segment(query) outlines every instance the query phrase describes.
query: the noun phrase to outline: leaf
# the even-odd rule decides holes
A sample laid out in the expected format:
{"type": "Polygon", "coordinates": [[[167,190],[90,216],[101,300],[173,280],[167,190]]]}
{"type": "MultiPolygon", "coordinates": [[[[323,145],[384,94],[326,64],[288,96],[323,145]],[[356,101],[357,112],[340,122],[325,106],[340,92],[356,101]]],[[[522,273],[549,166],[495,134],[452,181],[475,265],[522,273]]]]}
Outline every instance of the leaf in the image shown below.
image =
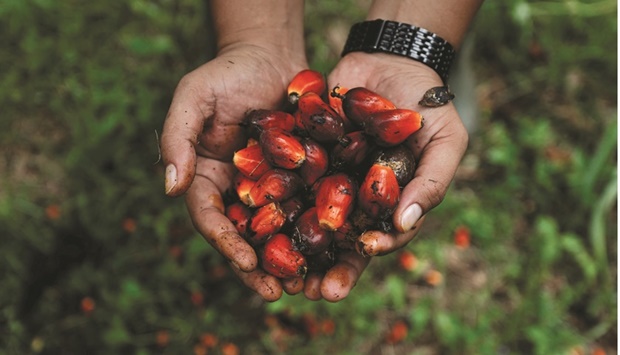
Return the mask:
{"type": "Polygon", "coordinates": [[[571,255],[579,265],[584,274],[586,278],[586,282],[589,283],[593,281],[596,276],[597,270],[596,264],[581,241],[578,236],[571,234],[562,236],[561,243],[563,249],[571,255]]]}

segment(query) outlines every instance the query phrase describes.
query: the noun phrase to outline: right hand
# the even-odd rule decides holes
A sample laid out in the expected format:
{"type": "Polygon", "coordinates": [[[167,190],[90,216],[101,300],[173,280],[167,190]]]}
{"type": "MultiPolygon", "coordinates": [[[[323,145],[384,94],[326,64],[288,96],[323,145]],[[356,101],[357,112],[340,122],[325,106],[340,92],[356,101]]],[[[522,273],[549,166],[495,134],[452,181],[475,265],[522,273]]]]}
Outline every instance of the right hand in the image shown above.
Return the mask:
{"type": "Polygon", "coordinates": [[[292,60],[285,54],[253,44],[241,44],[237,43],[222,49],[217,57],[184,76],[177,87],[165,121],[161,141],[162,158],[166,166],[165,193],[171,197],[185,194],[187,207],[194,226],[213,247],[228,260],[235,272],[244,284],[255,291],[267,301],[275,301],[281,297],[283,289],[290,293],[300,292],[292,285],[299,285],[299,281],[283,284],[276,278],[257,268],[259,261],[254,250],[237,232],[234,226],[224,213],[223,193],[231,187],[235,169],[231,161],[234,151],[244,146],[247,138],[240,124],[248,111],[252,109],[276,109],[283,104],[288,83],[296,73],[308,66],[304,58],[292,60]]]}

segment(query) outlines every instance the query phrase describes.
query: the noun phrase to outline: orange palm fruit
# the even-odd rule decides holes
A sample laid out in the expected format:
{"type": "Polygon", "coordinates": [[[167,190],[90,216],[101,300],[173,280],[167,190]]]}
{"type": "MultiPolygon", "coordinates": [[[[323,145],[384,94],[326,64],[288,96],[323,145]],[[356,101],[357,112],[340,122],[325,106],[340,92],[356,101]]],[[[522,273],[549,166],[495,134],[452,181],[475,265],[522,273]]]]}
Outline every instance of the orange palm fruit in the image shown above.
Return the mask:
{"type": "Polygon", "coordinates": [[[281,233],[277,233],[267,240],[264,245],[260,254],[260,259],[263,270],[272,275],[279,278],[287,278],[301,276],[305,276],[307,269],[307,263],[303,254],[294,248],[291,239],[286,235],[281,233]]]}
{"type": "Polygon", "coordinates": [[[320,253],[328,247],[333,239],[333,235],[331,231],[325,229],[320,226],[317,214],[317,207],[311,207],[301,214],[295,224],[292,237],[294,247],[305,255],[311,255],[320,253]]]}
{"type": "Polygon", "coordinates": [[[364,126],[369,116],[377,112],[394,109],[397,108],[391,101],[372,91],[363,87],[356,87],[348,90],[342,93],[340,88],[337,86],[331,91],[330,96],[341,99],[343,111],[346,117],[354,123],[360,126],[364,126]]]}
{"type": "Polygon", "coordinates": [[[260,207],[272,202],[281,202],[295,195],[303,186],[303,181],[297,174],[291,171],[282,169],[275,168],[265,173],[252,187],[248,193],[247,199],[249,207],[260,207]]]}
{"type": "Polygon", "coordinates": [[[253,245],[258,245],[263,243],[270,236],[278,232],[284,224],[286,220],[286,215],[278,203],[272,202],[261,207],[256,210],[249,221],[249,228],[247,228],[245,236],[248,242],[253,245]]]}
{"type": "Polygon", "coordinates": [[[375,152],[372,161],[373,163],[385,166],[389,166],[395,173],[399,186],[402,188],[412,180],[414,176],[416,166],[416,162],[412,151],[407,147],[403,145],[399,145],[397,146],[383,149],[375,152]]]}
{"type": "Polygon", "coordinates": [[[302,147],[304,147],[306,159],[299,168],[298,172],[306,185],[310,186],[327,172],[329,165],[329,157],[325,148],[317,142],[310,138],[305,138],[301,140],[302,147]]]}
{"type": "Polygon", "coordinates": [[[306,159],[306,153],[304,148],[298,139],[289,132],[279,128],[267,129],[260,134],[259,144],[266,160],[275,167],[279,167],[287,169],[294,169],[300,167],[306,159]]]}
{"type": "Polygon", "coordinates": [[[334,142],[345,133],[343,120],[337,112],[322,100],[320,96],[312,92],[308,92],[299,98],[298,106],[301,121],[308,135],[320,143],[330,142],[334,142]]]}
{"type": "Polygon", "coordinates": [[[405,141],[408,137],[423,127],[423,118],[421,114],[415,111],[406,109],[393,109],[374,113],[369,116],[364,125],[364,132],[371,137],[377,145],[386,147],[395,146],[405,141]]]}
{"type": "Polygon", "coordinates": [[[252,218],[253,212],[246,205],[239,201],[237,201],[225,207],[225,214],[227,218],[231,221],[240,235],[245,235],[251,216],[252,218]]]}
{"type": "Polygon", "coordinates": [[[370,144],[366,136],[363,131],[355,131],[347,134],[340,138],[337,144],[333,147],[330,155],[332,167],[339,169],[345,166],[356,166],[362,163],[367,156],[370,150],[370,144]]]}
{"type": "Polygon", "coordinates": [[[238,172],[233,179],[233,184],[236,192],[241,202],[248,206],[250,205],[249,193],[252,188],[256,183],[256,181],[247,177],[241,173],[238,172]]]}
{"type": "Polygon", "coordinates": [[[327,230],[334,231],[341,227],[346,221],[353,209],[357,191],[356,183],[346,173],[337,173],[325,177],[318,188],[315,199],[318,220],[321,227],[327,230]]]}
{"type": "Polygon", "coordinates": [[[390,216],[398,204],[400,197],[400,190],[396,175],[391,167],[378,164],[373,164],[366,175],[359,189],[358,196],[358,204],[362,211],[372,219],[377,220],[383,220],[390,216]]]}
{"type": "Polygon", "coordinates": [[[262,109],[256,109],[249,112],[246,116],[246,121],[250,129],[250,135],[253,137],[259,137],[262,131],[274,128],[280,128],[291,133],[295,127],[295,118],[289,113],[283,111],[262,109]]]}
{"type": "Polygon", "coordinates": [[[290,103],[297,104],[300,97],[308,92],[312,92],[320,96],[326,91],[326,81],[324,75],[317,71],[309,69],[305,69],[296,74],[290,82],[287,89],[288,99],[290,103]]]}
{"type": "Polygon", "coordinates": [[[261,147],[255,143],[246,147],[236,151],[233,155],[233,163],[239,172],[249,178],[256,180],[266,172],[272,168],[271,164],[266,160],[261,147]]]}
{"type": "Polygon", "coordinates": [[[346,87],[337,86],[332,89],[333,96],[332,94],[328,95],[328,103],[340,116],[343,120],[345,132],[351,132],[356,130],[356,126],[346,115],[343,109],[342,103],[342,99],[337,96],[343,96],[348,90],[346,87]]]}
{"type": "Polygon", "coordinates": [[[385,342],[388,344],[397,344],[403,342],[407,338],[409,331],[409,325],[403,320],[397,320],[390,328],[385,336],[385,342]]]}

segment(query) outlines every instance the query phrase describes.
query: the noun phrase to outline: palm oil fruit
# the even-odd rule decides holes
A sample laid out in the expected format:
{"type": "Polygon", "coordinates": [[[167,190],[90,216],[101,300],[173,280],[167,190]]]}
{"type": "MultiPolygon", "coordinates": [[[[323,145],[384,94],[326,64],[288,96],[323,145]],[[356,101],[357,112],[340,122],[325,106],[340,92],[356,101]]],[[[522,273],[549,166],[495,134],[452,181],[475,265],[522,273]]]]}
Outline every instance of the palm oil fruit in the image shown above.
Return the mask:
{"type": "Polygon", "coordinates": [[[283,107],[256,108],[249,110],[241,124],[248,139],[245,147],[235,151],[232,161],[235,173],[225,206],[225,214],[237,231],[256,252],[263,271],[283,280],[304,278],[307,273],[324,274],[332,268],[341,254],[356,252],[365,256],[373,255],[364,245],[368,235],[394,234],[393,214],[401,198],[402,189],[414,178],[416,161],[412,151],[405,142],[423,126],[424,120],[418,112],[398,107],[389,99],[365,87],[345,88],[337,85],[326,95],[326,78],[317,71],[303,70],[294,77],[283,94],[283,107]]]}
{"type": "Polygon", "coordinates": [[[288,99],[291,104],[297,104],[301,96],[309,92],[312,92],[320,96],[325,92],[327,86],[325,76],[321,73],[317,71],[309,69],[301,71],[295,75],[289,84],[287,90],[288,99]]]}

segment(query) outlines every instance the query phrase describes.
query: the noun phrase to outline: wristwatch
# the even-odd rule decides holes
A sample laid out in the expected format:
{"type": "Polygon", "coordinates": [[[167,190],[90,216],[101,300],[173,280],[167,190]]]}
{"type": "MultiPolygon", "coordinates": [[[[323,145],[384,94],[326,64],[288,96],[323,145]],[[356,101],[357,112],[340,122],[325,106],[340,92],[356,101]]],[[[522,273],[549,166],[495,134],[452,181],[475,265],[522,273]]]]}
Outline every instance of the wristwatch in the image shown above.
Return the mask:
{"type": "Polygon", "coordinates": [[[379,52],[395,54],[413,59],[426,65],[435,70],[446,85],[448,79],[450,68],[455,55],[455,51],[451,44],[437,35],[423,28],[400,22],[377,19],[378,20],[366,21],[357,23],[352,26],[342,53],[342,57],[351,52],[361,51],[371,53],[379,52]]]}

